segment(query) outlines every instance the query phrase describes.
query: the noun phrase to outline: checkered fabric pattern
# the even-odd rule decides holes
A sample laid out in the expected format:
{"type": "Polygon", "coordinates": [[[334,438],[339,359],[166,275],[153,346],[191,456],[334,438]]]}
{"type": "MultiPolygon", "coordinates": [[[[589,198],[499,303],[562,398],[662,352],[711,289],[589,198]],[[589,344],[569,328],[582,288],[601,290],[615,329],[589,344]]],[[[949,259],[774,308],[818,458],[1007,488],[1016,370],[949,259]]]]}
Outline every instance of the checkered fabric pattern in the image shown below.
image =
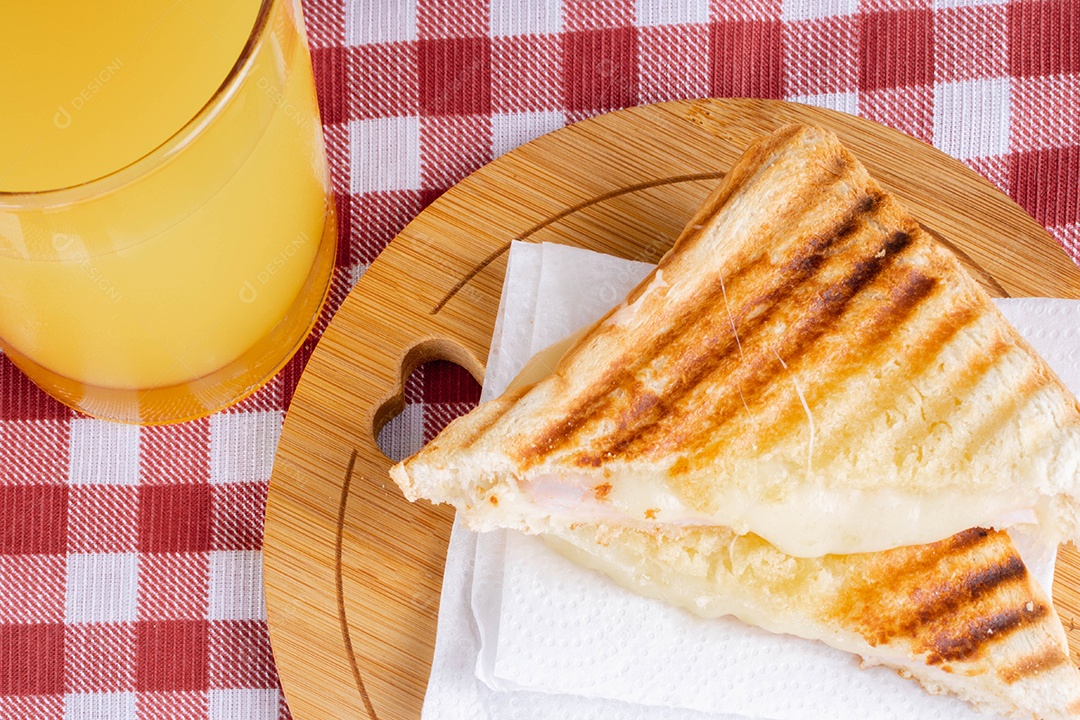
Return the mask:
{"type": "MultiPolygon", "coordinates": [[[[306,0],[305,9],[338,206],[341,242],[330,303],[320,328],[371,262],[405,224],[448,187],[493,158],[543,133],[596,114],[636,104],[703,96],[754,96],[796,100],[863,115],[927,141],[967,163],[1017,200],[1080,261],[1080,0],[942,0],[915,2],[864,0],[306,0]]],[[[236,407],[200,421],[164,428],[122,427],[80,417],[47,398],[0,356],[0,719],[285,718],[289,713],[280,692],[267,637],[261,579],[262,515],[275,445],[293,388],[319,334],[318,328],[300,353],[266,388],[236,407]]],[[[438,362],[417,370],[406,386],[407,409],[382,432],[381,444],[394,457],[409,454],[477,400],[478,388],[461,370],[438,362]]]]}

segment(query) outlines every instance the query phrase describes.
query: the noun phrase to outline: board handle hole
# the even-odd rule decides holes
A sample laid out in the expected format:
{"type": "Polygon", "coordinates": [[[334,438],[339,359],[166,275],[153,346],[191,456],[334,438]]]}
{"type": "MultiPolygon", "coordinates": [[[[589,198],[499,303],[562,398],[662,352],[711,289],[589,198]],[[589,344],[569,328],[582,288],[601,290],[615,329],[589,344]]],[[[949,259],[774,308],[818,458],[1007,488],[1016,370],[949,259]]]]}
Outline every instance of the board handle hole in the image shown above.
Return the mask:
{"type": "Polygon", "coordinates": [[[472,358],[461,346],[441,341],[434,341],[417,346],[407,354],[402,369],[402,383],[399,393],[385,401],[376,413],[373,434],[380,450],[393,462],[397,462],[417,452],[455,418],[468,412],[479,403],[480,385],[476,376],[482,374],[482,368],[470,368],[472,358]]]}

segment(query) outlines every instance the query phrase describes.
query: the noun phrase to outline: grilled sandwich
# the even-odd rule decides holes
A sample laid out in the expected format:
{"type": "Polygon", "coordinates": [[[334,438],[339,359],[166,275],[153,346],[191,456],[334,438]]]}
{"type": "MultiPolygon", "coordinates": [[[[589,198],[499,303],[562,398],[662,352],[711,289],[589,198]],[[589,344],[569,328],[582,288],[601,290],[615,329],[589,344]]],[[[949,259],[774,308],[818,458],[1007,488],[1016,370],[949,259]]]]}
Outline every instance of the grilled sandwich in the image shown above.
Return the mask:
{"type": "Polygon", "coordinates": [[[1020,600],[1037,608],[1051,607],[1025,569],[1016,593],[979,594],[972,605],[944,600],[941,618],[926,616],[911,590],[885,591],[911,562],[933,574],[919,556],[976,576],[983,556],[955,550],[965,533],[979,533],[990,559],[1016,555],[1000,528],[1029,524],[1053,542],[1076,538],[1080,527],[1080,406],[1049,368],[997,311],[984,291],[829,132],[808,126],[788,126],[754,143],[721,182],[653,272],[617,307],[577,338],[541,379],[519,385],[454,422],[423,450],[390,471],[407,498],[451,503],[476,531],[504,527],[561,538],[615,577],[656,595],[661,585],[677,586],[687,569],[669,555],[682,547],[727,537],[763,550],[754,557],[824,578],[812,607],[793,595],[808,590],[789,583],[745,585],[726,576],[668,598],[686,606],[710,596],[717,615],[731,613],[770,628],[816,638],[911,673],[931,687],[948,689],[984,705],[1053,718],[1075,705],[1080,679],[1069,662],[1042,665],[1030,659],[1053,644],[1064,654],[1064,634],[1051,609],[1025,620],[1017,631],[979,639],[971,656],[934,655],[926,636],[958,638],[994,624],[1020,600]],[[987,687],[1022,664],[1065,684],[1042,705],[1013,704],[1015,693],[988,693],[987,687]],[[877,571],[874,597],[854,580],[872,570],[877,571]]]}
{"type": "Polygon", "coordinates": [[[581,526],[544,539],[562,554],[583,565],[601,571],[629,590],[679,606],[705,618],[730,615],[770,631],[817,640],[862,657],[865,665],[887,665],[916,680],[933,694],[951,692],[982,710],[1007,716],[1053,720],[1080,716],[1080,675],[1072,664],[1061,623],[1046,593],[1028,572],[1007,532],[972,528],[939,542],[870,553],[803,558],[790,557],[754,535],[738,535],[725,528],[685,528],[648,532],[615,527],[581,526]]]}

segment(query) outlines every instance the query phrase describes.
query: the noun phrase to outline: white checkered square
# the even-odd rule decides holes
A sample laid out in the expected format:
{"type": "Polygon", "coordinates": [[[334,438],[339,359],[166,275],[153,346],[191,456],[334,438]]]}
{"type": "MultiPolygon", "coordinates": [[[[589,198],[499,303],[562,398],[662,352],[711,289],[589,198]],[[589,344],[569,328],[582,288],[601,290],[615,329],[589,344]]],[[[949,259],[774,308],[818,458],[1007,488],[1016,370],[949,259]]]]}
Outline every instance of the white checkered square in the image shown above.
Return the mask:
{"type": "Polygon", "coordinates": [[[71,436],[69,454],[70,484],[81,485],[89,484],[132,485],[137,484],[139,475],[139,427],[112,423],[92,419],[76,419],[71,422],[71,436]]]}
{"type": "Polygon", "coordinates": [[[132,692],[97,692],[93,693],[74,693],[66,695],[64,707],[64,720],[135,720],[137,716],[136,711],[136,694],[132,692]]]}
{"type": "Polygon", "coordinates": [[[66,621],[70,623],[89,622],[99,623],[133,621],[137,618],[138,553],[95,554],[70,554],[67,561],[66,610],[66,621]]]}
{"type": "Polygon", "coordinates": [[[782,11],[782,20],[789,21],[808,20],[854,14],[858,9],[858,0],[784,0],[782,11]]]}
{"type": "Polygon", "coordinates": [[[420,189],[420,119],[416,117],[392,117],[353,121],[350,126],[351,169],[350,190],[355,193],[420,189]]]}
{"type": "Polygon", "coordinates": [[[210,620],[260,620],[266,618],[262,578],[262,557],[260,551],[215,551],[210,553],[209,582],[209,606],[208,611],[210,620]]]}
{"type": "Polygon", "coordinates": [[[282,413],[274,411],[217,414],[211,417],[210,482],[215,484],[245,482],[268,482],[282,424],[282,413]]]}
{"type": "Polygon", "coordinates": [[[390,459],[396,462],[408,457],[417,452],[423,447],[424,419],[423,405],[417,404],[409,404],[403,411],[384,426],[380,432],[377,441],[380,448],[390,459]]]}
{"type": "Polygon", "coordinates": [[[787,97],[791,101],[840,111],[851,114],[858,114],[858,93],[832,93],[787,97]]]}
{"type": "Polygon", "coordinates": [[[636,24],[640,26],[648,26],[707,23],[709,18],[709,0],[637,0],[636,7],[636,24]]]}
{"type": "Polygon", "coordinates": [[[566,124],[565,114],[561,112],[525,112],[494,115],[492,119],[492,156],[496,157],[542,135],[560,128],[566,124]]]}
{"type": "Polygon", "coordinates": [[[491,32],[493,37],[500,37],[520,35],[537,35],[558,33],[562,26],[562,0],[492,0],[490,7],[491,32]]]}
{"type": "Polygon", "coordinates": [[[346,45],[358,45],[409,41],[417,39],[417,23],[416,0],[346,0],[346,45]]]}
{"type": "Polygon", "coordinates": [[[225,689],[219,690],[211,689],[209,693],[209,720],[278,720],[280,698],[278,689],[225,689]]]}
{"type": "Polygon", "coordinates": [[[933,137],[934,145],[952,156],[963,159],[985,155],[998,155],[1008,152],[1010,131],[1010,90],[1008,78],[987,79],[938,84],[934,90],[933,137]]]}

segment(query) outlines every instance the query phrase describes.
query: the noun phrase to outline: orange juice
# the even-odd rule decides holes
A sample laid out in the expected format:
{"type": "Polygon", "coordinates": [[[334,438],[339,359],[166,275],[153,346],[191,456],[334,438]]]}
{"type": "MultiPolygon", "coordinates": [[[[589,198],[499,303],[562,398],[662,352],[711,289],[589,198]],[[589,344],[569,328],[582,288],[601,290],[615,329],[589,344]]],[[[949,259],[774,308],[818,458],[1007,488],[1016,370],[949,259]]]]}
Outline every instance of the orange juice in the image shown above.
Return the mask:
{"type": "Polygon", "coordinates": [[[324,296],[333,262],[334,225],[309,53],[302,37],[298,3],[251,0],[66,0],[43,3],[13,3],[4,12],[7,35],[0,59],[0,273],[0,345],[40,385],[65,402],[92,414],[135,422],[163,422],[206,414],[252,391],[284,363],[307,334],[324,296]]]}

